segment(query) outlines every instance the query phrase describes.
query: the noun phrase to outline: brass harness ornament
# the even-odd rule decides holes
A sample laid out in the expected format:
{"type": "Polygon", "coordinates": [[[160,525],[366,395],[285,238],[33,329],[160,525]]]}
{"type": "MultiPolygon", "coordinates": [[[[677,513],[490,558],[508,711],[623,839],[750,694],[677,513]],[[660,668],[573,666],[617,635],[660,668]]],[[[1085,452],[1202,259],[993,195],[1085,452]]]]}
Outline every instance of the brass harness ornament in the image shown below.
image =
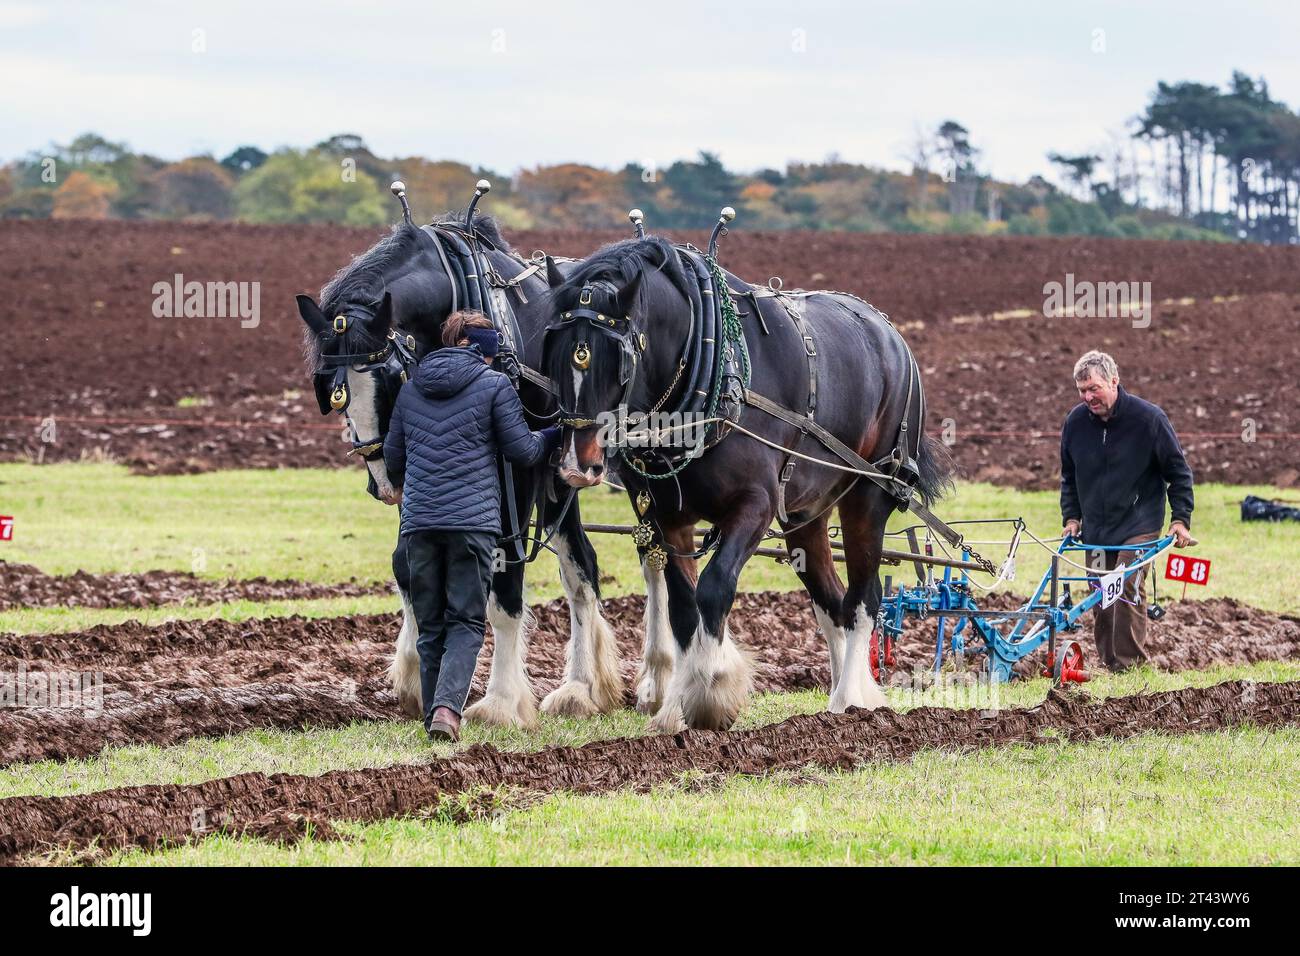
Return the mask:
{"type": "Polygon", "coordinates": [[[648,567],[656,571],[662,571],[666,566],[668,556],[664,548],[655,543],[655,532],[651,523],[645,515],[652,501],[647,490],[643,489],[637,495],[634,504],[641,521],[632,533],[633,541],[637,546],[646,550],[645,560],[648,567]]]}

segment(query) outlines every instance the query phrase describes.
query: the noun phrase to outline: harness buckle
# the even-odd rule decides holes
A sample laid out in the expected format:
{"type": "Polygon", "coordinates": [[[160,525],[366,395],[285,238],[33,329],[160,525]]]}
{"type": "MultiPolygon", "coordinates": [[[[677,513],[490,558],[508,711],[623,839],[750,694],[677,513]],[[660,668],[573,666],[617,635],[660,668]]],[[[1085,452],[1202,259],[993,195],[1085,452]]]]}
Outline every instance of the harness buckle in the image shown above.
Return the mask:
{"type": "Polygon", "coordinates": [[[592,287],[588,284],[583,287],[580,293],[579,304],[584,306],[592,304],[592,287]]]}
{"type": "Polygon", "coordinates": [[[817,356],[817,352],[815,343],[811,335],[804,335],[803,337],[806,354],[811,357],[817,356]]]}
{"type": "Polygon", "coordinates": [[[333,321],[333,328],[335,333],[340,335],[346,332],[347,328],[347,316],[343,314],[338,314],[333,321]]]}

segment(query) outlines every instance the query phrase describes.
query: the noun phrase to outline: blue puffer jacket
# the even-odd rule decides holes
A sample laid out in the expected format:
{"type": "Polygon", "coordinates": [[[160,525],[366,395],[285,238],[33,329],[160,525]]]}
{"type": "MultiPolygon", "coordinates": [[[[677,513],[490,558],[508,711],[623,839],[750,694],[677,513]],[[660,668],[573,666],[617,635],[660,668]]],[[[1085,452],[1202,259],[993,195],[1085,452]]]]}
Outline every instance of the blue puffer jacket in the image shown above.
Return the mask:
{"type": "Polygon", "coordinates": [[[506,376],[489,368],[476,346],[438,349],[421,360],[412,380],[401,387],[384,444],[384,459],[394,487],[402,487],[401,534],[425,530],[485,531],[502,535],[497,458],[502,454],[515,465],[530,466],[540,463],[558,442],[558,428],[534,433],[527,426],[519,399],[506,376]]]}

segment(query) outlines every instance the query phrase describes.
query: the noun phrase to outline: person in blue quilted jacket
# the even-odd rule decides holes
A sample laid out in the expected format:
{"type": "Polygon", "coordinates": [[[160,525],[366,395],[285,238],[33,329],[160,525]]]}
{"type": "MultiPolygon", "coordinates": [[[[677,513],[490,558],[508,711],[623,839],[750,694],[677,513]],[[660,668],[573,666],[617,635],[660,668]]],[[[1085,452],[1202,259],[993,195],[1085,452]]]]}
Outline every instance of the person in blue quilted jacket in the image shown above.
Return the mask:
{"type": "Polygon", "coordinates": [[[560,428],[555,425],[534,433],[527,426],[520,401],[507,376],[488,367],[498,350],[499,336],[482,312],[460,311],[449,317],[442,327],[443,348],[427,354],[399,393],[384,445],[384,457],[391,482],[401,493],[401,535],[407,539],[411,600],[419,632],[418,642],[425,727],[430,739],[458,741],[461,716],[484,637],[486,606],[498,538],[502,535],[498,456],[522,467],[540,464],[560,443],[560,428]]]}

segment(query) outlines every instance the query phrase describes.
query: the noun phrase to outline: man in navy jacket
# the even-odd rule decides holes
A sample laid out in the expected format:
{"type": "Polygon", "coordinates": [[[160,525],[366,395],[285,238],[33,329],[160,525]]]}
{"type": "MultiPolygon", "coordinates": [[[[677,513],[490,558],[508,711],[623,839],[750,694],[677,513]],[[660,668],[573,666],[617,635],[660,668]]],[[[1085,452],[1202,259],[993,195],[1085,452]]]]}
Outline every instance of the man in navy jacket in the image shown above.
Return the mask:
{"type": "MultiPolygon", "coordinates": [[[[1192,473],[1164,410],[1122,389],[1115,360],[1106,353],[1091,350],[1078,360],[1073,373],[1082,403],[1071,411],[1063,426],[1061,444],[1061,507],[1065,533],[1093,545],[1114,546],[1155,540],[1164,524],[1166,496],[1172,513],[1171,531],[1179,548],[1196,544],[1189,528],[1194,505],[1192,473]]],[[[1145,570],[1130,577],[1134,584],[1111,607],[1095,611],[1094,634],[1100,659],[1111,671],[1125,670],[1149,659],[1144,644],[1146,623],[1145,570]]],[[[1120,564],[1132,565],[1136,551],[1104,551],[1092,556],[1090,567],[1110,571],[1120,564]]]]}
{"type": "Polygon", "coordinates": [[[418,643],[425,727],[432,739],[456,740],[485,628],[486,605],[498,539],[502,534],[498,456],[520,466],[538,465],[559,445],[559,426],[532,433],[525,422],[521,402],[506,375],[487,367],[498,348],[497,333],[483,314],[464,310],[446,319],[442,333],[444,348],[433,351],[420,362],[411,381],[401,387],[384,444],[384,460],[393,486],[402,489],[401,534],[407,538],[411,601],[419,631],[418,643]]]}

